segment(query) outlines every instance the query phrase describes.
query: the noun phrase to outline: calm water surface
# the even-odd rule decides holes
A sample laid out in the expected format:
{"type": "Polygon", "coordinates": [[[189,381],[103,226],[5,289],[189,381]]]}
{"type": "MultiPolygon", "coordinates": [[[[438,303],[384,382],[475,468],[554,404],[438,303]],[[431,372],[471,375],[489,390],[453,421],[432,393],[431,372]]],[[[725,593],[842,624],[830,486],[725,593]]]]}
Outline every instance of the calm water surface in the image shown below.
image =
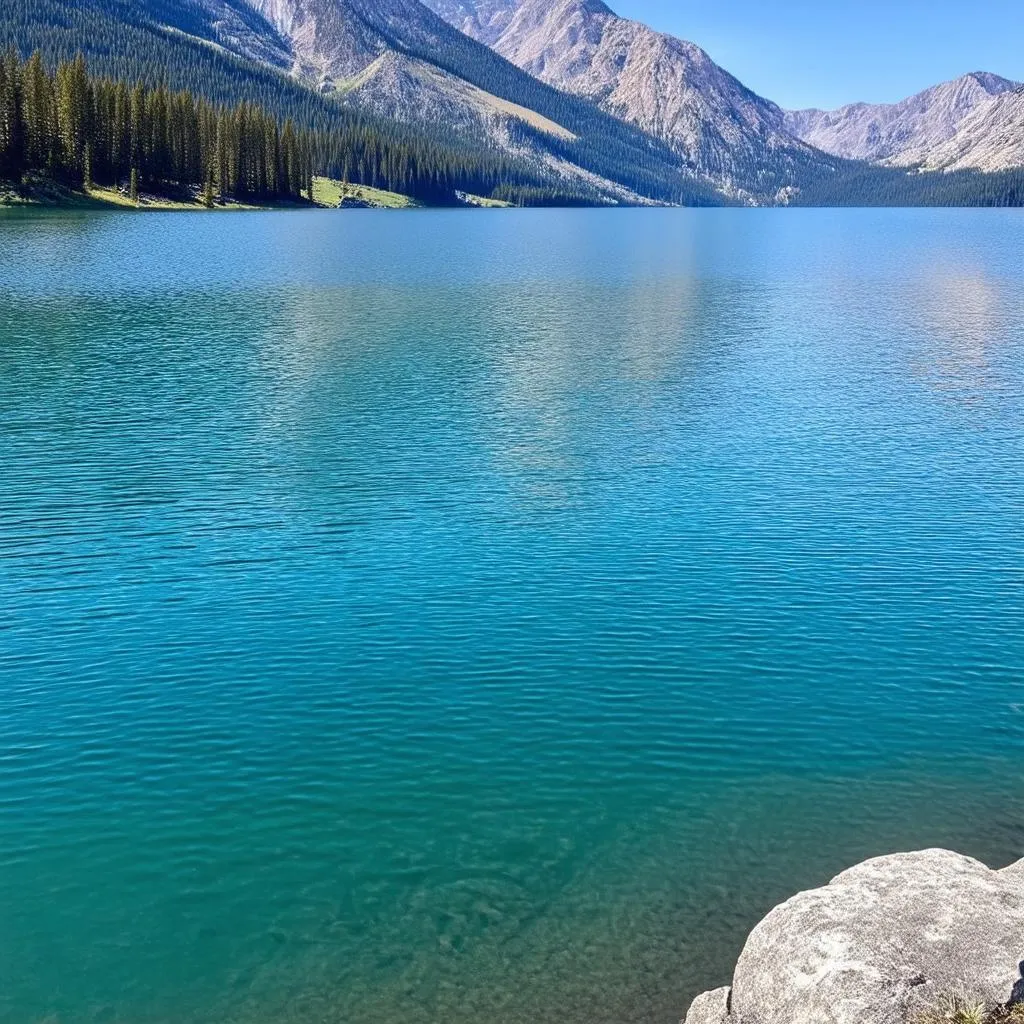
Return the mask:
{"type": "Polygon", "coordinates": [[[698,989],[727,981],[746,932],[772,904],[868,855],[941,843],[1001,865],[1024,854],[1024,215],[1008,211],[754,211],[730,210],[5,216],[0,222],[0,1019],[6,1024],[379,1024],[672,1024],[698,989]]]}

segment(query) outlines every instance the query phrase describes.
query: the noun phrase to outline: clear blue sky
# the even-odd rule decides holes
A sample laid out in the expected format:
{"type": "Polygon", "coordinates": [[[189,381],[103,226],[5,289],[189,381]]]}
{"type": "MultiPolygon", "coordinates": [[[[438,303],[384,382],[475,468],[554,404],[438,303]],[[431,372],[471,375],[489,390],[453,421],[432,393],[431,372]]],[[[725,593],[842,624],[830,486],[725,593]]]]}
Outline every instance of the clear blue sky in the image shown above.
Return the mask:
{"type": "Polygon", "coordinates": [[[796,0],[606,0],[621,15],[634,18],[703,46],[716,61],[757,92],[789,108],[812,106],[831,108],[851,101],[890,102],[970,71],[983,70],[1024,81],[1024,2],[1017,0],[796,0]]]}

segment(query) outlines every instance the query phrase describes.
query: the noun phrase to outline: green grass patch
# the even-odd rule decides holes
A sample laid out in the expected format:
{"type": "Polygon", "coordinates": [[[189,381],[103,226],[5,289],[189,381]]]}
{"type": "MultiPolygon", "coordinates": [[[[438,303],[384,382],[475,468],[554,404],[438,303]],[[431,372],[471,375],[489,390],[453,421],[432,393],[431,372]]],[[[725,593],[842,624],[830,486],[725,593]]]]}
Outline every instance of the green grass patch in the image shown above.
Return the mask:
{"type": "Polygon", "coordinates": [[[335,208],[347,206],[392,209],[405,209],[421,207],[423,204],[408,196],[398,193],[373,188],[363,185],[352,184],[324,177],[314,177],[313,182],[313,200],[315,205],[324,207],[335,208]]]}
{"type": "MultiPolygon", "coordinates": [[[[179,187],[160,193],[143,191],[136,202],[123,187],[93,186],[88,189],[71,189],[62,183],[46,177],[34,176],[20,184],[0,181],[0,207],[11,206],[25,207],[38,206],[76,208],[164,211],[201,211],[207,209],[202,200],[202,191],[197,187],[179,187]]],[[[422,203],[406,195],[317,176],[313,183],[313,206],[322,208],[359,207],[390,209],[408,209],[422,207],[422,203]]],[[[215,202],[213,210],[257,210],[308,207],[309,203],[288,201],[253,204],[230,199],[223,203],[215,202]]],[[[505,205],[482,199],[478,205],[505,205]]]]}

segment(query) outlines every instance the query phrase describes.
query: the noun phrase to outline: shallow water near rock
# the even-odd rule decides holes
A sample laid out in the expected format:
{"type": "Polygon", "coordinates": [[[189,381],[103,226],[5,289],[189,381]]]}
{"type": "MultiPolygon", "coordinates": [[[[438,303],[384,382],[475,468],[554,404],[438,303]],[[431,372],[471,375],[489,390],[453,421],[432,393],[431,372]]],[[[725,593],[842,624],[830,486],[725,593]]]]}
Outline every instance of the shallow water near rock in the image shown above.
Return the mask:
{"type": "Polygon", "coordinates": [[[5,215],[0,223],[0,1018],[5,1022],[172,1024],[314,1022],[670,1024],[698,991],[727,982],[746,933],[773,904],[869,855],[941,844],[1001,865],[1024,855],[1024,217],[1018,211],[630,211],[5,215]]]}

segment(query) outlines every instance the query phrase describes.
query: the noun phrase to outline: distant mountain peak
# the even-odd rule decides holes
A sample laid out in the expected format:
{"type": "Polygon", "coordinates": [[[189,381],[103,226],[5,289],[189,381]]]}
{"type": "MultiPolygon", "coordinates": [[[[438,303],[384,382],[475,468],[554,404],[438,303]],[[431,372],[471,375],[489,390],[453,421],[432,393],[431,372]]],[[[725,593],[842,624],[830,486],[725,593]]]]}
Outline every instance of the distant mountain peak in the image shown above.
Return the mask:
{"type": "Polygon", "coordinates": [[[971,78],[993,95],[1020,87],[1020,84],[989,72],[981,71],[973,71],[961,77],[971,78]]]}
{"type": "Polygon", "coordinates": [[[928,166],[932,164],[931,154],[954,139],[964,123],[979,110],[1020,89],[1020,84],[989,72],[977,71],[931,87],[896,103],[885,104],[853,103],[833,111],[807,110],[786,112],[784,124],[791,133],[818,148],[841,157],[899,166],[928,166]]]}

